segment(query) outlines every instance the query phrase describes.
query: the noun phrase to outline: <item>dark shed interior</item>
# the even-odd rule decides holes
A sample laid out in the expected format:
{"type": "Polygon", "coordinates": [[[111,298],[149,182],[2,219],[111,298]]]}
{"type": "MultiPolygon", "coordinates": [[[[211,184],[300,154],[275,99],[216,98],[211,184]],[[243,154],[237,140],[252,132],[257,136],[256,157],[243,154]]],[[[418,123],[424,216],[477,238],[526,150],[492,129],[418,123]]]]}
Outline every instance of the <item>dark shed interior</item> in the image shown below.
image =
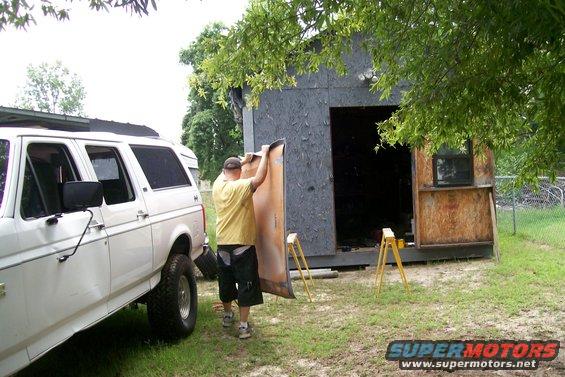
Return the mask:
{"type": "Polygon", "coordinates": [[[336,234],[338,249],[348,252],[351,248],[374,247],[380,240],[382,227],[390,227],[396,234],[397,238],[403,238],[407,241],[412,241],[411,220],[413,216],[411,158],[410,147],[400,145],[382,148],[375,152],[375,147],[380,140],[375,123],[387,119],[396,110],[397,106],[380,106],[378,107],[330,108],[332,143],[336,234]]]}

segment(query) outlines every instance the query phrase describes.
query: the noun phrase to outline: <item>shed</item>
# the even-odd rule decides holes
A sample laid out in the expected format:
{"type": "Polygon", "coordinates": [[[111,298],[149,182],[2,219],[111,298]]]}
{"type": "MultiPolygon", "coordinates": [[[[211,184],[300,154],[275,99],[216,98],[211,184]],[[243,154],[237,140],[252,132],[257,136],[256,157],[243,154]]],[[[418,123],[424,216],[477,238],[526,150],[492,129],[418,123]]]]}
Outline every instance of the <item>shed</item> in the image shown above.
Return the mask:
{"type": "Polygon", "coordinates": [[[75,116],[14,108],[0,106],[0,127],[26,127],[48,129],[75,132],[107,132],[125,135],[134,136],[159,137],[159,134],[154,130],[146,126],[98,119],[75,116]]]}
{"type": "Polygon", "coordinates": [[[470,140],[463,151],[443,148],[432,158],[422,151],[404,146],[384,148],[375,153],[374,147],[380,142],[375,123],[389,117],[398,108],[404,85],[400,84],[386,101],[380,101],[377,95],[369,91],[372,74],[370,57],[361,46],[361,37],[355,37],[351,54],[344,57],[349,73],[342,77],[332,70],[322,67],[315,73],[297,77],[297,86],[263,92],[258,108],[243,107],[244,148],[248,152],[258,150],[260,146],[282,138],[286,139],[286,207],[288,232],[298,232],[311,266],[318,267],[374,264],[381,228],[389,227],[409,244],[402,252],[404,261],[417,261],[472,257],[487,257],[492,255],[493,235],[489,197],[494,185],[494,165],[492,153],[480,157],[473,154],[473,144],[470,140]]]}

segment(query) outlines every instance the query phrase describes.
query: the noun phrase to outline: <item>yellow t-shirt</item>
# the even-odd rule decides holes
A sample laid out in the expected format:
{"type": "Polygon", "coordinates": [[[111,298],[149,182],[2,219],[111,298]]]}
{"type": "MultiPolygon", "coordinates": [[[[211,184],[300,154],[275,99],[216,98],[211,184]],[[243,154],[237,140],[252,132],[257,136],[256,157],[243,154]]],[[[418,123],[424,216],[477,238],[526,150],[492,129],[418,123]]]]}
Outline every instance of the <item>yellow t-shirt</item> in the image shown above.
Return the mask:
{"type": "Polygon", "coordinates": [[[216,231],[218,245],[255,245],[256,237],[256,231],[253,202],[253,187],[250,179],[241,179],[234,181],[226,181],[224,175],[220,174],[213,184],[212,195],[217,217],[217,226],[216,231]]]}

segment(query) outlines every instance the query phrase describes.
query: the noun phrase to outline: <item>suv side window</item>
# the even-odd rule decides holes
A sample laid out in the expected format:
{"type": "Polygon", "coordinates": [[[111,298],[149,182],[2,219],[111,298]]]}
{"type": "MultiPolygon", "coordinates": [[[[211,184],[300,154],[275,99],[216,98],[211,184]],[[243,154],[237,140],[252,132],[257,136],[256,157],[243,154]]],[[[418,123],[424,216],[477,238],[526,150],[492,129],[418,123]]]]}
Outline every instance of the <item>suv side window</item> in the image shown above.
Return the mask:
{"type": "Polygon", "coordinates": [[[160,147],[133,145],[131,147],[150,185],[153,190],[184,186],[191,186],[189,179],[185,173],[181,164],[174,152],[170,148],[164,147],[160,147]]]}
{"type": "Polygon", "coordinates": [[[198,169],[190,167],[192,160],[187,157],[186,156],[181,154],[181,158],[183,161],[185,166],[190,172],[193,178],[193,182],[197,185],[195,186],[200,186],[200,173],[198,169]]]}
{"type": "Polygon", "coordinates": [[[62,190],[63,184],[67,182],[80,180],[77,170],[72,160],[69,152],[66,146],[62,144],[38,143],[28,144],[21,204],[21,213],[24,218],[29,219],[42,217],[65,212],[62,203],[62,190]]]}
{"type": "Polygon", "coordinates": [[[0,140],[0,205],[1,207],[4,194],[4,187],[6,183],[7,170],[8,166],[9,152],[9,142],[6,140],[0,140]]]}
{"type": "Polygon", "coordinates": [[[189,170],[191,173],[194,179],[196,185],[199,186],[200,186],[200,173],[198,169],[194,168],[189,168],[189,170]]]}
{"type": "Polygon", "coordinates": [[[107,205],[123,203],[135,200],[135,196],[132,187],[131,182],[119,153],[116,148],[101,146],[86,146],[86,150],[96,174],[97,178],[103,185],[103,195],[107,205]]]}

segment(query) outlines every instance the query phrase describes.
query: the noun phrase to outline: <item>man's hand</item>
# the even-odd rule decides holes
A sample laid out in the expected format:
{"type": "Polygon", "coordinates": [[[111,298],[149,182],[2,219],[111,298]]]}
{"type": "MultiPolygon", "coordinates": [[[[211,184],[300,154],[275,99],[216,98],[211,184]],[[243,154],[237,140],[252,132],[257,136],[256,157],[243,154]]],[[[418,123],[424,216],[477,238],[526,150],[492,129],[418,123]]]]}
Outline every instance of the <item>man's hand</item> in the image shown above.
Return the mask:
{"type": "Polygon", "coordinates": [[[254,154],[252,153],[246,153],[244,157],[241,160],[241,164],[244,165],[248,163],[250,163],[253,158],[254,154]]]}
{"type": "Polygon", "coordinates": [[[263,145],[261,148],[262,156],[256,173],[251,182],[254,189],[257,189],[264,181],[266,177],[267,173],[268,166],[267,162],[268,162],[269,149],[270,149],[269,145],[263,145]]]}

